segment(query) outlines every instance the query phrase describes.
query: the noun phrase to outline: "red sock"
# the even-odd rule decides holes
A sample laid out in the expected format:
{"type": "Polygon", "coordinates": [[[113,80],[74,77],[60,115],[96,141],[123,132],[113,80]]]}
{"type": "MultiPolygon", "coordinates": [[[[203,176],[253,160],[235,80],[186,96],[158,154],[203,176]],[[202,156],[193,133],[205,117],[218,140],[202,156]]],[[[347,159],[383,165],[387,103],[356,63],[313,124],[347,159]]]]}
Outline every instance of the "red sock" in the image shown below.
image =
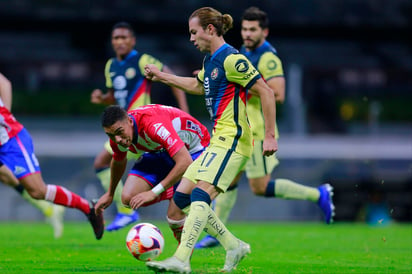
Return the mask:
{"type": "Polygon", "coordinates": [[[57,204],[72,208],[76,208],[82,211],[83,213],[88,214],[90,213],[90,209],[89,202],[85,199],[61,186],[53,185],[47,185],[47,191],[45,199],[54,203],[57,204]]]}

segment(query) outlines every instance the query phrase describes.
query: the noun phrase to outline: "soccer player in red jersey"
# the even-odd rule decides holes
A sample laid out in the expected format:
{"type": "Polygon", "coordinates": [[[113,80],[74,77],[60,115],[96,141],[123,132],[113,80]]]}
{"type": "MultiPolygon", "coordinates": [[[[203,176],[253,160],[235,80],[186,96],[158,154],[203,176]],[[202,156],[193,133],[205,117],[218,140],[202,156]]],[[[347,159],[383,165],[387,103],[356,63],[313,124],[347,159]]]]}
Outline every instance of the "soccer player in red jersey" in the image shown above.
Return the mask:
{"type": "Polygon", "coordinates": [[[130,152],[136,155],[137,160],[129,173],[122,192],[122,203],[133,209],[143,206],[147,206],[163,200],[170,200],[167,215],[167,220],[176,238],[180,243],[180,237],[185,219],[185,214],[177,207],[172,198],[176,187],[186,169],[204,150],[209,143],[210,137],[206,127],[189,114],[176,108],[162,105],[146,105],[127,112],[119,106],[111,106],[105,109],[102,116],[102,127],[110,139],[110,144],[113,151],[113,158],[111,162],[111,177],[109,190],[99,199],[96,205],[96,209],[99,214],[112,203],[114,194],[127,165],[127,153],[130,152]]]}
{"type": "MultiPolygon", "coordinates": [[[[144,66],[149,63],[154,64],[163,71],[168,72],[172,72],[170,68],[154,57],[148,54],[139,51],[135,49],[136,43],[135,33],[129,23],[123,22],[119,22],[114,25],[112,29],[111,38],[112,47],[115,53],[115,57],[109,59],[106,64],[105,69],[105,75],[107,92],[103,93],[99,88],[92,91],[91,98],[91,102],[95,104],[103,104],[107,105],[116,104],[128,111],[140,106],[146,105],[151,103],[151,88],[152,82],[144,77],[144,66]]],[[[106,231],[112,231],[120,229],[138,220],[138,213],[129,208],[124,207],[121,201],[121,195],[123,183],[119,183],[114,198],[116,205],[117,213],[112,223],[106,226],[106,231]]],[[[96,174],[103,187],[107,190],[110,182],[110,161],[112,157],[112,152],[107,141],[104,148],[96,157],[94,163],[96,174]]],[[[189,112],[189,110],[184,92],[176,88],[170,88],[180,109],[189,112]]]]}
{"type": "Polygon", "coordinates": [[[1,168],[2,179],[9,181],[15,180],[7,171],[12,171],[14,176],[33,199],[50,201],[55,204],[78,209],[86,215],[92,225],[96,239],[101,239],[104,231],[104,223],[102,215],[97,216],[92,203],[90,203],[85,199],[61,186],[55,185],[49,185],[44,182],[41,173],[39,163],[34,153],[34,149],[32,139],[29,133],[22,124],[18,122],[0,97],[0,163],[5,166],[1,168]]]}

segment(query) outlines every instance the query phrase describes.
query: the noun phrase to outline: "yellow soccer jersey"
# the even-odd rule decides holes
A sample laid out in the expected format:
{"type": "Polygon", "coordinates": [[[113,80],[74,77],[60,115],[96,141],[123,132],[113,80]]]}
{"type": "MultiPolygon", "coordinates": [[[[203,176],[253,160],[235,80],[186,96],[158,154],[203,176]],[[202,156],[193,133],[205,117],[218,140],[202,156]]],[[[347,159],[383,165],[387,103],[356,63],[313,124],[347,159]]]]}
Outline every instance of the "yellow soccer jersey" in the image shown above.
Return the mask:
{"type": "Polygon", "coordinates": [[[211,56],[207,55],[204,61],[202,71],[198,74],[198,78],[203,84],[205,93],[206,107],[214,124],[213,129],[211,143],[224,148],[233,150],[248,157],[251,155],[252,147],[252,136],[246,112],[247,89],[251,87],[261,76],[256,69],[247,58],[232,47],[227,44],[225,44],[211,56]]]}
{"type": "Polygon", "coordinates": [[[120,61],[115,58],[110,58],[106,64],[105,70],[106,88],[114,88],[114,96],[118,105],[128,110],[134,109],[140,106],[146,105],[151,103],[150,95],[151,93],[151,81],[145,78],[144,73],[144,66],[147,64],[155,64],[160,70],[163,68],[163,64],[157,59],[147,54],[141,54],[134,49],[124,60],[120,61]]]}
{"type": "MultiPolygon", "coordinates": [[[[252,51],[246,51],[243,46],[240,51],[245,54],[252,63],[258,70],[264,79],[267,81],[272,78],[277,77],[284,77],[284,74],[281,60],[279,58],[276,54],[276,50],[266,41],[263,45],[256,49],[252,51]]],[[[260,98],[257,96],[249,95],[247,105],[247,111],[254,138],[256,140],[264,140],[265,130],[264,116],[263,115],[260,98]]],[[[276,125],[275,130],[276,139],[280,137],[279,136],[278,129],[276,125]]]]}

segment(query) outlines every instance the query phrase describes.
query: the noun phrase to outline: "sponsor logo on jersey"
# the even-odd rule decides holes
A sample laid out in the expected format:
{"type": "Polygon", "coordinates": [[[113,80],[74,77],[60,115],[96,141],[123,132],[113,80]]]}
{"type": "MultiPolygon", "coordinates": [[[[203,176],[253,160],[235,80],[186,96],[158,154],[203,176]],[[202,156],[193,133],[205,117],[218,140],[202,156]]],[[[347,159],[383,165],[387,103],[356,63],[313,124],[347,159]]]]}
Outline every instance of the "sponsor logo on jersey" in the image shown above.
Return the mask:
{"type": "Polygon", "coordinates": [[[24,167],[19,166],[15,166],[15,168],[13,172],[15,175],[18,175],[23,173],[27,171],[26,170],[24,167]]]}
{"type": "Polygon", "coordinates": [[[241,73],[243,73],[247,72],[249,68],[249,64],[248,64],[247,60],[243,59],[239,59],[236,63],[235,66],[236,70],[241,73]]]}
{"type": "Polygon", "coordinates": [[[210,92],[209,78],[207,77],[205,77],[203,86],[204,86],[205,95],[208,95],[210,92]]]}
{"type": "Polygon", "coordinates": [[[211,79],[214,80],[218,77],[218,68],[214,68],[212,71],[211,75],[211,79]]]}
{"type": "Polygon", "coordinates": [[[123,89],[126,87],[127,83],[127,81],[125,77],[121,75],[116,77],[115,77],[113,81],[113,85],[114,89],[118,90],[123,89]]]}
{"type": "Polygon", "coordinates": [[[277,68],[277,64],[276,63],[274,60],[269,60],[266,65],[267,67],[267,69],[271,70],[275,70],[277,68]]]}
{"type": "Polygon", "coordinates": [[[136,73],[136,70],[135,69],[131,67],[132,68],[128,68],[125,73],[125,75],[127,79],[131,79],[135,77],[136,73]]]}
{"type": "Polygon", "coordinates": [[[177,140],[171,137],[169,137],[169,139],[168,137],[166,141],[168,145],[168,147],[172,147],[177,141],[177,140]]]}
{"type": "Polygon", "coordinates": [[[169,131],[160,123],[155,124],[154,126],[156,130],[156,134],[162,139],[166,141],[170,136],[171,135],[169,131]]]}
{"type": "Polygon", "coordinates": [[[186,123],[186,128],[191,130],[195,132],[200,136],[203,137],[203,135],[201,129],[199,125],[189,120],[187,120],[186,123]]]}

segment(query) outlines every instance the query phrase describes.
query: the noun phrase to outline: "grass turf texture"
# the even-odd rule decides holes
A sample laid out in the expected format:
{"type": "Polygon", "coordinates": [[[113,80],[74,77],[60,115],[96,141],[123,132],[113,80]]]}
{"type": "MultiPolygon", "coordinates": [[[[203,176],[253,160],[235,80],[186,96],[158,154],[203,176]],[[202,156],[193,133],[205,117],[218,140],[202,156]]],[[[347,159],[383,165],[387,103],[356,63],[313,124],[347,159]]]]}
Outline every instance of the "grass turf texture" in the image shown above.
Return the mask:
{"type": "MultiPolygon", "coordinates": [[[[231,223],[230,227],[233,233],[251,244],[252,253],[242,261],[234,273],[412,273],[412,224],[395,224],[383,227],[373,227],[362,224],[338,224],[328,225],[309,223],[231,223]]],[[[66,222],[63,238],[54,240],[51,227],[45,223],[29,222],[0,222],[0,273],[154,273],[147,270],[144,263],[136,260],[128,252],[125,246],[125,238],[129,228],[110,233],[106,232],[102,240],[95,240],[91,229],[87,223],[66,222]]],[[[221,246],[212,249],[194,250],[191,264],[193,273],[217,273],[224,263],[225,253],[221,246]]],[[[162,231],[165,237],[165,250],[158,259],[164,259],[172,255],[177,245],[166,223],[158,221],[153,221],[162,231]]]]}

